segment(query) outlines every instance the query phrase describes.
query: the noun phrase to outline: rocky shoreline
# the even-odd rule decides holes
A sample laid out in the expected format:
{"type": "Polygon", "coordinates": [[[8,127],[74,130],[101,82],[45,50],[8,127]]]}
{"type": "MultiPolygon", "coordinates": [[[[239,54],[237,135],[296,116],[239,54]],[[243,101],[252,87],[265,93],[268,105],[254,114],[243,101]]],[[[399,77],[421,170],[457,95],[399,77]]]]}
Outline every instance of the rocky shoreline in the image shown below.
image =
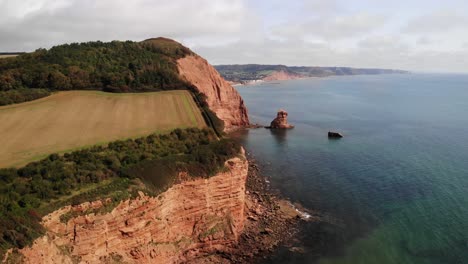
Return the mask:
{"type": "Polygon", "coordinates": [[[295,206],[285,199],[276,191],[271,188],[268,181],[265,176],[261,174],[260,168],[252,158],[249,158],[249,170],[246,185],[246,220],[244,229],[240,236],[237,244],[232,246],[229,251],[218,252],[214,255],[208,256],[191,263],[258,263],[268,258],[281,246],[287,247],[292,251],[301,250],[295,247],[294,248],[292,243],[300,230],[300,223],[306,221],[319,221],[320,219],[316,216],[312,216],[305,212],[297,210],[295,206]]]}
{"type": "MultiPolygon", "coordinates": [[[[225,184],[226,175],[220,175],[209,179],[219,183],[210,185],[211,203],[220,198],[239,200],[238,208],[244,208],[234,213],[220,210],[210,215],[211,221],[218,217],[227,223],[223,229],[221,225],[209,235],[195,234],[195,238],[205,238],[197,245],[184,249],[180,242],[175,242],[176,247],[171,247],[172,242],[148,243],[144,241],[175,241],[164,235],[177,233],[154,232],[159,228],[153,220],[160,217],[172,222],[172,219],[186,219],[183,215],[201,211],[195,207],[191,209],[187,207],[187,201],[182,202],[188,194],[191,200],[201,200],[196,194],[203,196],[206,192],[207,184],[192,181],[174,186],[159,197],[148,197],[141,193],[139,198],[123,203],[113,210],[112,214],[91,214],[79,216],[64,223],[60,218],[70,207],[63,208],[46,217],[43,222],[49,233],[45,236],[36,240],[33,246],[21,250],[21,256],[10,250],[8,259],[20,256],[27,263],[72,263],[71,257],[78,256],[84,262],[104,262],[108,252],[100,245],[111,243],[122,260],[137,260],[141,263],[260,263],[271,258],[279,250],[287,250],[298,252],[302,250],[297,244],[300,228],[307,221],[313,223],[322,221],[317,214],[310,215],[298,205],[294,205],[282,197],[275,189],[271,188],[268,180],[261,172],[259,165],[248,154],[243,158],[237,158],[237,165],[243,172],[237,170],[236,175],[244,179],[240,185],[225,184]],[[242,229],[236,231],[235,221],[239,222],[242,218],[242,229]],[[98,231],[103,229],[103,225],[107,226],[104,237],[98,231]],[[181,252],[180,258],[174,259],[172,253],[181,252]],[[220,191],[225,194],[226,187],[232,188],[227,195],[221,195],[220,191]],[[226,240],[216,237],[222,234],[227,235],[226,240]],[[243,196],[242,200],[234,199],[233,195],[243,196]],[[100,252],[102,256],[96,255],[93,251],[100,252]],[[180,207],[170,206],[172,202],[180,207]],[[61,251],[64,247],[69,249],[65,252],[61,251]],[[163,209],[164,205],[172,209],[163,209]],[[75,230],[70,234],[69,228],[75,230]],[[122,232],[128,235],[121,237],[122,232]],[[196,186],[201,186],[199,191],[196,186]]],[[[183,220],[176,228],[185,233],[193,233],[191,224],[183,225],[183,220]]],[[[88,203],[88,206],[100,206],[96,203],[88,203]]],[[[81,205],[74,209],[83,209],[85,205],[81,205]]],[[[203,231],[208,228],[197,228],[203,231]]],[[[199,205],[203,205],[203,200],[199,205]]]]}

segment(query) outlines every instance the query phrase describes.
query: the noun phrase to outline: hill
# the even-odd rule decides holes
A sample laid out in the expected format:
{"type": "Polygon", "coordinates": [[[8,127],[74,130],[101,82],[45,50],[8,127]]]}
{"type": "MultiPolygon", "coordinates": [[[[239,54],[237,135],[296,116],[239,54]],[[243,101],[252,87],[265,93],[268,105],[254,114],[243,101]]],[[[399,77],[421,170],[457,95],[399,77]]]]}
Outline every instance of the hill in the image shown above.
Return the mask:
{"type": "Polygon", "coordinates": [[[140,42],[124,41],[114,41],[107,43],[98,41],[94,42],[67,44],[53,47],[49,50],[39,49],[32,53],[28,53],[12,58],[0,61],[0,91],[23,88],[43,88],[53,90],[78,90],[91,89],[116,92],[132,92],[184,89],[189,88],[189,84],[180,78],[177,71],[176,60],[192,53],[189,49],[174,41],[163,38],[157,38],[140,42]]]}
{"type": "Polygon", "coordinates": [[[322,77],[340,75],[350,75],[373,74],[399,74],[408,73],[407,71],[387,69],[359,68],[341,67],[318,67],[296,66],[274,65],[247,64],[245,65],[218,65],[214,66],[226,80],[235,83],[246,83],[258,81],[266,81],[283,80],[303,78],[314,77],[322,77]]]}
{"type": "Polygon", "coordinates": [[[56,46],[48,50],[39,49],[34,52],[22,54],[13,58],[7,58],[0,60],[0,105],[24,102],[50,95],[50,92],[69,90],[97,90],[109,92],[144,92],[174,90],[188,90],[192,92],[206,119],[219,132],[237,126],[243,126],[248,124],[247,111],[239,95],[219,74],[216,70],[203,59],[176,41],[159,37],[139,42],[125,41],[75,43],[56,46]]]}

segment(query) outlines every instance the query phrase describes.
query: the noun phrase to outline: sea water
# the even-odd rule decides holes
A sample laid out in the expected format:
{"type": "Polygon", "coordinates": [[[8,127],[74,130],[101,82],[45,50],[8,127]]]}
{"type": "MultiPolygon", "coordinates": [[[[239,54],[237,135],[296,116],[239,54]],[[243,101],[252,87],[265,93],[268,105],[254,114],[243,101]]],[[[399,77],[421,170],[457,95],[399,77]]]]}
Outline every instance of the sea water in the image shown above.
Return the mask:
{"type": "Polygon", "coordinates": [[[468,75],[416,74],[349,76],[296,80],[237,87],[247,106],[252,123],[269,124],[280,107],[289,112],[289,122],[296,127],[290,130],[253,129],[240,133],[239,138],[253,157],[259,161],[271,185],[292,201],[299,203],[322,220],[318,222],[305,222],[301,224],[301,231],[293,245],[301,249],[292,251],[286,247],[280,248],[265,263],[377,264],[432,263],[468,263],[468,75]],[[330,129],[344,134],[344,138],[337,140],[328,139],[327,134],[330,129]]]}

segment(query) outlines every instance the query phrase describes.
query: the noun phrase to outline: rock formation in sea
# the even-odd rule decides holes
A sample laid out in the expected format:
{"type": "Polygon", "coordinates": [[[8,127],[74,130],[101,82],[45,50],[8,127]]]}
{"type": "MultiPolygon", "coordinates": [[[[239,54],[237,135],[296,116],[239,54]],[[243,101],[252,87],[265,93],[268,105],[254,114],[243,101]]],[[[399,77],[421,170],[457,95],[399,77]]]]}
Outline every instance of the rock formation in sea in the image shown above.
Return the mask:
{"type": "Polygon", "coordinates": [[[135,199],[123,201],[110,212],[99,214],[83,214],[64,221],[62,216],[70,212],[84,212],[91,208],[101,208],[105,202],[99,201],[73,206],[66,206],[44,217],[43,224],[47,231],[46,235],[36,240],[32,246],[20,250],[26,263],[73,263],[77,260],[81,263],[114,263],[115,259],[123,263],[180,263],[196,259],[199,255],[222,251],[237,243],[240,233],[243,229],[245,217],[245,187],[248,170],[248,162],[243,155],[226,161],[226,170],[206,179],[202,178],[189,180],[175,185],[156,197],[149,197],[142,193],[135,199]]]}
{"type": "Polygon", "coordinates": [[[287,116],[288,118],[288,114],[285,110],[281,109],[280,109],[277,114],[277,116],[271,123],[270,128],[286,129],[293,128],[294,128],[294,126],[288,123],[287,116]]]}
{"type": "Polygon", "coordinates": [[[331,138],[342,138],[343,136],[341,133],[337,132],[329,131],[328,133],[328,137],[331,138]]]}
{"type": "Polygon", "coordinates": [[[194,85],[199,91],[207,96],[207,102],[210,109],[216,113],[217,117],[224,121],[225,131],[229,131],[236,127],[243,127],[249,125],[249,120],[247,110],[241,97],[237,91],[225,80],[220,75],[213,66],[212,66],[204,59],[196,55],[191,55],[180,59],[177,61],[179,73],[188,81],[194,85]]]}

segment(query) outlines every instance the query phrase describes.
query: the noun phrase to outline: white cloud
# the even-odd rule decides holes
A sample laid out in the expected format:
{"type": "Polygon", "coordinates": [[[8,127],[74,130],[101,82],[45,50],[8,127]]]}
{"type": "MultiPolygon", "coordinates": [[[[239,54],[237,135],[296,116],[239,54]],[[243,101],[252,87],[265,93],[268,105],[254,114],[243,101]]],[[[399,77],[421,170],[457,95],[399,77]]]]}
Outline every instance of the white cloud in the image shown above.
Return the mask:
{"type": "Polygon", "coordinates": [[[279,64],[397,68],[415,70],[461,71],[468,68],[468,15],[462,12],[468,8],[463,2],[451,2],[444,11],[438,11],[443,2],[405,5],[405,9],[396,7],[406,3],[402,0],[376,2],[369,0],[352,1],[336,0],[292,0],[288,2],[273,0],[250,1],[246,0],[133,0],[0,0],[0,51],[30,51],[42,47],[48,48],[56,44],[97,40],[139,40],[160,36],[171,37],[187,45],[213,63],[260,63],[279,64]]]}
{"type": "Polygon", "coordinates": [[[409,33],[444,33],[448,31],[458,30],[462,29],[466,30],[468,22],[468,15],[460,13],[456,11],[447,10],[445,11],[439,11],[424,15],[420,16],[409,21],[407,25],[403,30],[404,32],[409,33]]]}
{"type": "Polygon", "coordinates": [[[36,1],[28,1],[22,5],[10,0],[0,2],[0,17],[7,17],[0,26],[0,50],[25,49],[30,50],[43,46],[48,47],[52,44],[77,41],[124,39],[143,39],[158,36],[166,36],[181,39],[200,38],[208,36],[227,36],[239,33],[244,25],[251,18],[242,0],[221,0],[213,1],[209,0],[189,1],[178,0],[160,1],[138,0],[134,1],[120,0],[106,0],[94,1],[88,0],[36,1]]]}
{"type": "Polygon", "coordinates": [[[364,39],[355,46],[344,50],[334,48],[326,44],[313,44],[302,41],[281,41],[269,39],[265,39],[263,43],[248,43],[241,41],[221,46],[207,48],[200,46],[194,50],[215,64],[240,64],[245,63],[278,64],[312,66],[341,66],[375,68],[388,68],[432,72],[462,72],[468,66],[468,49],[456,51],[433,51],[425,49],[413,48],[403,39],[397,36],[378,36],[364,39]]]}
{"type": "Polygon", "coordinates": [[[424,45],[422,46],[433,44],[433,41],[429,38],[425,36],[421,36],[423,37],[419,37],[417,40],[417,44],[420,45],[424,45]]]}
{"type": "Polygon", "coordinates": [[[378,52],[383,51],[387,52],[391,50],[394,52],[407,52],[409,49],[409,45],[402,41],[402,39],[398,36],[390,36],[386,35],[384,36],[374,36],[363,39],[358,44],[359,47],[364,50],[368,50],[378,52]]]}
{"type": "Polygon", "coordinates": [[[312,12],[323,15],[327,15],[332,14],[338,10],[340,9],[339,6],[338,2],[335,0],[330,0],[326,1],[320,0],[305,0],[303,4],[304,9],[305,9],[310,12],[312,12]]]}
{"type": "Polygon", "coordinates": [[[383,26],[386,20],[384,16],[368,14],[366,13],[360,13],[346,16],[323,17],[321,16],[304,22],[296,23],[292,22],[284,24],[272,29],[271,33],[275,36],[282,38],[292,38],[312,36],[320,39],[331,40],[350,38],[356,37],[373,31],[383,26]]]}

